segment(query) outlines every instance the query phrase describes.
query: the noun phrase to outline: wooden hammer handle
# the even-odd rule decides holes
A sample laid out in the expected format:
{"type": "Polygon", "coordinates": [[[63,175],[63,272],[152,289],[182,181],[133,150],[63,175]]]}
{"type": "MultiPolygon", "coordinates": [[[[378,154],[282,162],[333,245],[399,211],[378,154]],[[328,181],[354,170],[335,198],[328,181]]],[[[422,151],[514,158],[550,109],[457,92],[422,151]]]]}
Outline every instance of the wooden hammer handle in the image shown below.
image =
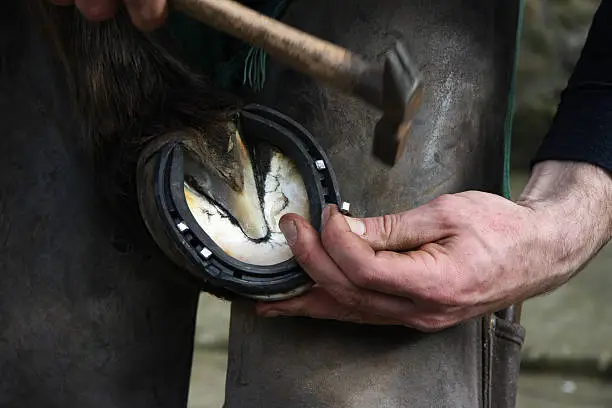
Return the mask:
{"type": "Polygon", "coordinates": [[[268,17],[233,0],[174,0],[173,3],[176,8],[193,18],[252,45],[263,49],[271,55],[294,69],[315,79],[326,83],[341,91],[356,95],[375,105],[380,105],[380,89],[373,89],[371,84],[376,82],[375,70],[359,57],[343,48],[301,31],[268,17]]]}

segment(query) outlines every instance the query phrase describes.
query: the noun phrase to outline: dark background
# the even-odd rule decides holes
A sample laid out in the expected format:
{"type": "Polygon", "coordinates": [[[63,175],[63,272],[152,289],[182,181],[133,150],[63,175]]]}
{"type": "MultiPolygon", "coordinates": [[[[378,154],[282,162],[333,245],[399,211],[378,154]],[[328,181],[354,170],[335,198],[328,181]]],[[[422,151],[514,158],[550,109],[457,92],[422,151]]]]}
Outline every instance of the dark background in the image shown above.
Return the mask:
{"type": "Polygon", "coordinates": [[[594,13],[599,1],[589,0],[528,0],[526,6],[520,47],[517,83],[517,95],[513,134],[512,164],[515,170],[528,170],[529,161],[534,153],[547,130],[556,109],[560,93],[564,88],[582,49],[594,13]]]}

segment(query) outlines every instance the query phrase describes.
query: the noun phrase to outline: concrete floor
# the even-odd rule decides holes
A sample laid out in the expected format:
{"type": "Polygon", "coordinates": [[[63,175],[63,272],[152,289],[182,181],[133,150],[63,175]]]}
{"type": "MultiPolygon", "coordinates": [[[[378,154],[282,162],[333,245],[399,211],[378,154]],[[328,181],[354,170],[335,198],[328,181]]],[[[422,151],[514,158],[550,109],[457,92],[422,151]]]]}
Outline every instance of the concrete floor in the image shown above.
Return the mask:
{"type": "Polygon", "coordinates": [[[188,408],[221,408],[224,401],[225,375],[227,363],[227,353],[217,350],[210,351],[205,349],[197,349],[194,358],[194,363],[192,371],[191,383],[188,408]]]}
{"type": "Polygon", "coordinates": [[[612,408],[612,383],[603,381],[593,378],[584,378],[567,375],[555,374],[534,374],[524,373],[520,381],[517,408],[612,408]]]}

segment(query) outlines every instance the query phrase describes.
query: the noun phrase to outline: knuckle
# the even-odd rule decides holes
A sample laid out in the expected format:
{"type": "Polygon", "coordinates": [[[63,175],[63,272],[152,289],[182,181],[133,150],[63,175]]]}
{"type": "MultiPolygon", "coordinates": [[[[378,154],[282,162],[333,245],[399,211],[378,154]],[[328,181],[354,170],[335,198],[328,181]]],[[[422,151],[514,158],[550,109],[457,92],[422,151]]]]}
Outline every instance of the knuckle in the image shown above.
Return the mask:
{"type": "Polygon", "coordinates": [[[447,287],[439,288],[436,298],[436,304],[443,306],[458,306],[459,304],[457,293],[451,288],[447,287]]]}
{"type": "Polygon", "coordinates": [[[419,286],[417,290],[418,296],[423,302],[431,306],[439,308],[446,306],[455,306],[457,298],[456,291],[457,285],[455,284],[457,273],[447,267],[443,269],[427,266],[427,273],[428,279],[419,286]]]}
{"type": "Polygon", "coordinates": [[[313,250],[303,246],[294,248],[294,258],[300,265],[304,266],[308,266],[312,264],[315,258],[315,254],[313,250]]]}
{"type": "Polygon", "coordinates": [[[365,301],[364,297],[357,291],[349,290],[345,290],[340,292],[340,291],[336,292],[336,297],[340,303],[352,309],[359,309],[363,308],[365,301]]]}
{"type": "Polygon", "coordinates": [[[355,285],[362,288],[367,288],[372,286],[376,283],[377,279],[377,274],[370,268],[361,266],[357,268],[354,272],[349,275],[351,282],[355,285]]]}
{"type": "Polygon", "coordinates": [[[401,228],[401,214],[392,213],[388,214],[384,214],[378,217],[372,218],[368,220],[371,222],[368,234],[374,235],[383,242],[380,244],[386,244],[393,236],[393,234],[397,234],[398,229],[401,228]]]}
{"type": "Polygon", "coordinates": [[[322,244],[325,246],[333,244],[343,237],[341,237],[342,232],[341,228],[333,227],[338,225],[337,223],[340,219],[343,223],[345,222],[342,214],[334,214],[330,216],[330,217],[325,227],[322,228],[320,233],[322,244]]]}
{"type": "Polygon", "coordinates": [[[478,288],[482,285],[473,281],[470,277],[479,275],[468,263],[464,263],[460,267],[457,263],[453,263],[447,266],[443,279],[440,283],[440,290],[438,298],[438,303],[445,306],[454,307],[467,306],[474,303],[478,288]]]}
{"type": "Polygon", "coordinates": [[[383,249],[393,249],[401,240],[401,236],[405,234],[405,226],[404,213],[392,213],[390,214],[385,214],[380,218],[379,235],[381,241],[380,244],[383,249]]]}
{"type": "Polygon", "coordinates": [[[446,208],[453,205],[455,203],[455,199],[456,199],[454,195],[449,193],[444,193],[446,194],[442,194],[431,201],[431,205],[435,207],[436,208],[446,208]]]}
{"type": "Polygon", "coordinates": [[[345,287],[337,284],[326,285],[325,290],[332,298],[336,300],[340,303],[344,304],[343,300],[345,296],[346,295],[344,295],[347,290],[345,287]]]}
{"type": "Polygon", "coordinates": [[[329,227],[329,222],[326,227],[322,228],[321,232],[320,233],[321,242],[323,246],[328,246],[333,243],[336,238],[336,233],[335,229],[329,227]]]}
{"type": "Polygon", "coordinates": [[[429,304],[437,306],[444,302],[441,301],[446,298],[446,290],[438,287],[434,287],[436,288],[429,289],[423,293],[422,293],[421,297],[423,301],[429,304]]]}
{"type": "Polygon", "coordinates": [[[458,307],[464,304],[462,297],[454,287],[453,285],[442,285],[431,289],[424,293],[422,300],[438,309],[444,309],[458,307]]]}
{"type": "Polygon", "coordinates": [[[381,219],[381,223],[380,227],[383,237],[388,240],[397,229],[398,217],[394,214],[384,214],[381,219]]]}
{"type": "Polygon", "coordinates": [[[457,210],[456,205],[456,197],[450,194],[443,194],[435,199],[431,202],[431,206],[434,212],[436,218],[442,227],[446,227],[450,226],[454,224],[455,216],[457,210]]]}
{"type": "Polygon", "coordinates": [[[457,294],[454,285],[450,284],[441,284],[431,292],[429,300],[439,306],[453,306],[457,305],[457,294]]]}

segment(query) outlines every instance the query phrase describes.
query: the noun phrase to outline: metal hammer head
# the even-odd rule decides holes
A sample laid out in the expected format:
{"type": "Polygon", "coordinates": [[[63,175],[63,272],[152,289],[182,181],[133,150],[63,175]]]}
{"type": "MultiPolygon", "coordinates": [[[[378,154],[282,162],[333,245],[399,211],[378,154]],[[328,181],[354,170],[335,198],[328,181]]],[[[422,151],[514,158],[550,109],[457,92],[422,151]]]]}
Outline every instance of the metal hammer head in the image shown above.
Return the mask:
{"type": "Polygon", "coordinates": [[[415,63],[411,58],[404,45],[398,42],[387,54],[384,68],[381,106],[383,114],[375,128],[372,151],[373,155],[386,164],[392,167],[401,158],[404,152],[411,128],[412,122],[419,110],[422,102],[423,92],[422,77],[415,63]]]}

